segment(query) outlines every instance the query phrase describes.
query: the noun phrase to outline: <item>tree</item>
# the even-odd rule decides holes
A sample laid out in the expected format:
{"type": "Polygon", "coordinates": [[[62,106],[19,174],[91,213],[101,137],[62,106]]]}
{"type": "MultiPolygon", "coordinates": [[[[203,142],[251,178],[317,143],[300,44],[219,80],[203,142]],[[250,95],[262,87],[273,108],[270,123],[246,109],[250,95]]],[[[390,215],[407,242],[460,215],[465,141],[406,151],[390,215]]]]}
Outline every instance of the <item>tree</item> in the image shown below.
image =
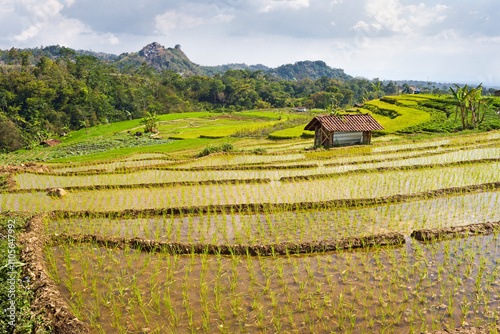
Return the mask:
{"type": "Polygon", "coordinates": [[[80,123],[81,126],[84,127],[85,127],[87,135],[89,132],[88,133],[88,128],[87,121],[85,120],[81,120],[80,123]]]}
{"type": "Polygon", "coordinates": [[[8,59],[12,61],[14,65],[16,64],[20,57],[18,50],[13,47],[9,50],[8,55],[8,59]]]}
{"type": "Polygon", "coordinates": [[[24,145],[24,141],[19,130],[13,122],[9,120],[5,120],[0,123],[0,151],[5,152],[9,152],[21,149],[24,145]]]}
{"type": "Polygon", "coordinates": [[[461,87],[455,84],[456,89],[450,88],[453,96],[457,102],[455,113],[455,120],[460,116],[462,123],[463,129],[473,129],[483,122],[487,111],[493,104],[493,99],[484,99],[482,96],[482,83],[475,88],[472,88],[467,85],[461,87]]]}
{"type": "Polygon", "coordinates": [[[157,113],[153,112],[145,111],[145,116],[140,122],[141,125],[144,125],[144,132],[153,132],[156,128],[158,121],[159,123],[159,117],[155,114],[157,113]]]}
{"type": "Polygon", "coordinates": [[[128,119],[131,120],[132,120],[132,115],[128,110],[124,110],[126,114],[128,119]]]}

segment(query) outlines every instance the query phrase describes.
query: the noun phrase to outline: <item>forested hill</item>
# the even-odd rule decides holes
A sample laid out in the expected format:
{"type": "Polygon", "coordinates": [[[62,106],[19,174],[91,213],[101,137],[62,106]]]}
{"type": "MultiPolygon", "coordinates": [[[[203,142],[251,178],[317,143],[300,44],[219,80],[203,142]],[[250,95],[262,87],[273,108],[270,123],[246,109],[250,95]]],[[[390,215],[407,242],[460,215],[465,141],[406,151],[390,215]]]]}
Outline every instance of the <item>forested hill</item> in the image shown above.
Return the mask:
{"type": "Polygon", "coordinates": [[[315,80],[325,76],[329,78],[344,79],[352,78],[341,69],[329,67],[324,61],[300,61],[293,64],[288,64],[273,68],[260,64],[256,65],[238,64],[228,64],[216,66],[203,66],[193,63],[181,49],[181,45],[177,45],[173,48],[167,48],[154,41],[137,52],[127,53],[116,55],[86,50],[75,50],[59,46],[49,46],[41,48],[0,50],[0,61],[7,65],[18,62],[24,62],[35,66],[41,57],[47,57],[52,60],[69,55],[84,55],[96,57],[121,70],[129,70],[140,67],[144,63],[158,71],[170,70],[183,75],[205,75],[212,76],[216,74],[223,74],[228,70],[249,70],[254,71],[259,70],[266,74],[270,74],[278,78],[288,80],[299,80],[307,78],[315,80]]]}
{"type": "Polygon", "coordinates": [[[308,78],[320,78],[324,76],[331,78],[346,79],[353,78],[350,76],[345,74],[342,69],[337,69],[329,67],[325,62],[321,61],[301,61],[294,64],[289,64],[283,65],[269,71],[274,74],[278,77],[287,80],[298,80],[308,78]]]}
{"type": "MultiPolygon", "coordinates": [[[[178,58],[170,57],[168,49],[157,52],[151,49],[142,50],[136,55],[123,55],[118,58],[102,60],[95,56],[87,54],[80,54],[68,49],[60,49],[57,57],[38,55],[34,57],[26,52],[7,52],[10,64],[0,65],[0,151],[9,151],[29,146],[36,146],[41,141],[56,135],[87,127],[130,119],[142,118],[147,112],[159,114],[193,111],[229,112],[257,108],[281,108],[301,106],[312,108],[325,108],[331,106],[343,108],[360,101],[397,93],[397,86],[391,82],[384,85],[361,78],[336,79],[323,76],[319,79],[301,78],[294,80],[284,80],[260,70],[241,69],[237,70],[228,69],[224,73],[212,76],[200,75],[182,75],[173,70],[157,71],[145,61],[136,66],[134,58],[140,57],[153,59],[183,59],[180,48],[173,48],[178,58]],[[119,61],[126,63],[122,68],[115,65],[119,61]]],[[[200,68],[192,67],[193,72],[200,68]]]]}

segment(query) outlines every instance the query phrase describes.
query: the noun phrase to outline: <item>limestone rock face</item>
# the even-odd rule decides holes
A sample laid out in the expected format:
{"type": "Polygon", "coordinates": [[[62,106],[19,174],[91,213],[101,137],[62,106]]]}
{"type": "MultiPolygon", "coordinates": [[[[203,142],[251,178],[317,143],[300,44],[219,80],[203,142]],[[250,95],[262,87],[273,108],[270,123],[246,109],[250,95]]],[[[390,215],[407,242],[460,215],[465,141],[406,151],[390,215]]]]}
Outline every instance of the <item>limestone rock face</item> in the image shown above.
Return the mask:
{"type": "Polygon", "coordinates": [[[53,188],[55,189],[51,189],[47,194],[48,196],[53,197],[59,197],[59,198],[63,197],[67,195],[67,191],[61,188],[53,188]]]}

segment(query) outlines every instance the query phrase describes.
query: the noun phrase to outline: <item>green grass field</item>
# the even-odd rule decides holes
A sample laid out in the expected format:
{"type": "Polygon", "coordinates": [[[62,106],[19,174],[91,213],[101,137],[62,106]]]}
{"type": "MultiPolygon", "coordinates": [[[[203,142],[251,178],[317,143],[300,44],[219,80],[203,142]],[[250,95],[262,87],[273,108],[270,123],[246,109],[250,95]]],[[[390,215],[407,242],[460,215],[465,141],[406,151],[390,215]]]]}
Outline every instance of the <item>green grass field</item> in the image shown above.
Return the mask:
{"type": "MultiPolygon", "coordinates": [[[[25,250],[39,252],[19,258],[18,275],[32,275],[31,282],[18,282],[22,319],[29,333],[74,332],[77,324],[91,333],[329,333],[411,333],[458,328],[482,327],[493,334],[500,315],[499,231],[500,227],[500,131],[477,130],[452,133],[427,131],[445,114],[448,106],[446,97],[405,95],[367,102],[360,111],[369,112],[386,127],[387,138],[371,144],[312,150],[313,141],[302,128],[316,113],[301,115],[272,110],[226,114],[196,113],[162,115],[157,136],[134,136],[141,129],[138,119],[74,132],[58,146],[2,155],[0,210],[7,215],[25,217],[15,231],[25,250]],[[56,330],[34,330],[34,323],[47,321],[45,328],[53,327],[56,315],[67,320],[56,330]],[[63,187],[68,193],[63,197],[48,196],[48,188],[63,187]],[[36,314],[29,306],[42,299],[49,307],[36,314]],[[430,231],[434,237],[424,241],[418,236],[430,231]],[[41,166],[19,164],[36,160],[41,166]]],[[[3,265],[7,259],[8,243],[0,243],[3,265]]],[[[0,232],[7,234],[6,219],[0,219],[0,232]]]]}

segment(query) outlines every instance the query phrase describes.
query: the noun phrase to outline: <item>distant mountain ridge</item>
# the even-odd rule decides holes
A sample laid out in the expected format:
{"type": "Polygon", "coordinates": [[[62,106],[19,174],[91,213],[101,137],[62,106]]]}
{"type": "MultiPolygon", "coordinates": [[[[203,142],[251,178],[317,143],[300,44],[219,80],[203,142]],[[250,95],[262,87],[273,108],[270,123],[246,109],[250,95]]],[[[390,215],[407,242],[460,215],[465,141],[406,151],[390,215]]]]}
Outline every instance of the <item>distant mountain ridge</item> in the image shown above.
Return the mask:
{"type": "MultiPolygon", "coordinates": [[[[186,75],[207,75],[212,76],[218,73],[222,74],[228,70],[249,70],[254,71],[259,70],[272,75],[278,78],[288,80],[298,80],[307,78],[314,80],[324,76],[331,78],[348,79],[353,78],[345,73],[343,69],[329,67],[324,61],[300,61],[293,64],[288,64],[282,65],[276,68],[271,68],[261,64],[253,65],[249,65],[242,63],[237,63],[214,66],[202,66],[192,62],[181,49],[181,45],[177,45],[173,48],[167,48],[156,42],[147,45],[138,52],[126,53],[119,55],[110,54],[85,50],[75,50],[59,46],[60,45],[35,48],[21,49],[17,52],[29,51],[33,56],[32,62],[36,63],[40,58],[44,56],[55,59],[61,56],[61,51],[69,49],[77,54],[93,56],[116,66],[121,69],[129,67],[139,67],[144,63],[154,68],[159,71],[171,70],[178,73],[186,75]]],[[[0,60],[7,64],[9,60],[9,50],[4,51],[0,51],[0,60]]]]}

